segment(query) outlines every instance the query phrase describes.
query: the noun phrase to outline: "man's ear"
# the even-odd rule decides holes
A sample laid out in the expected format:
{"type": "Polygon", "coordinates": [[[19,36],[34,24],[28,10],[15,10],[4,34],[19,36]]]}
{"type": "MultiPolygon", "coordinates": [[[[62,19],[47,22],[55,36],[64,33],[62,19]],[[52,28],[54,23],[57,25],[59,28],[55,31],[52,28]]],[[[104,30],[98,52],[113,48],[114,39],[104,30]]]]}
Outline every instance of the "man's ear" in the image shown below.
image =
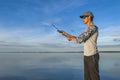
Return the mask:
{"type": "Polygon", "coordinates": [[[88,16],[89,20],[91,17],[92,16],[88,16]]]}
{"type": "Polygon", "coordinates": [[[88,19],[91,20],[91,16],[88,16],[88,19]]]}

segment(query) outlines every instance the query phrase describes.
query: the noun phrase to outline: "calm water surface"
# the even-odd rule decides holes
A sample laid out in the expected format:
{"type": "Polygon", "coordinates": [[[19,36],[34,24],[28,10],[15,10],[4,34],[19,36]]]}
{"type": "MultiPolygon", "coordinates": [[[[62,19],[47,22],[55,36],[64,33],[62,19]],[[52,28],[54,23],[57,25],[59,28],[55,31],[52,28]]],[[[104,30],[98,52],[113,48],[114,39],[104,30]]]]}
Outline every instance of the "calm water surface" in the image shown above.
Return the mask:
{"type": "MultiPolygon", "coordinates": [[[[83,68],[83,54],[81,53],[0,53],[0,80],[83,80],[83,73],[84,75],[83,68]]],[[[101,80],[120,80],[120,75],[119,77],[120,71],[120,61],[119,63],[120,57],[120,53],[100,53],[100,64],[99,62],[100,68],[100,72],[101,80]]]]}

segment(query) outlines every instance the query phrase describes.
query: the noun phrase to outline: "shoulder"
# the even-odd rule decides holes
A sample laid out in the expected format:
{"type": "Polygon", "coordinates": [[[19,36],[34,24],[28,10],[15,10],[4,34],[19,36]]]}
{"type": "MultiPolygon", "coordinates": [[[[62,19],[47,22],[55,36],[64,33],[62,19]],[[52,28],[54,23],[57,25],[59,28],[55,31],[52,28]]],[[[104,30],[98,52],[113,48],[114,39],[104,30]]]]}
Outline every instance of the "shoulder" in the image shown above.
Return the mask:
{"type": "Polygon", "coordinates": [[[97,30],[98,28],[96,25],[92,25],[92,27],[91,25],[89,29],[92,30],[97,30]]]}

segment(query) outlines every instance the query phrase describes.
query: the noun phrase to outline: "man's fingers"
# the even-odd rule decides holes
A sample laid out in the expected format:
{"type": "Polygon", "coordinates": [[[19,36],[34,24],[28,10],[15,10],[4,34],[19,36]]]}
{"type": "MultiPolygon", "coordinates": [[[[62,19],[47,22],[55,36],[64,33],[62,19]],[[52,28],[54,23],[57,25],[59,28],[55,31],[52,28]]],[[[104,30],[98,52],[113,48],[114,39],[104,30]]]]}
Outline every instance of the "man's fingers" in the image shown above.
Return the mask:
{"type": "Polygon", "coordinates": [[[74,38],[72,36],[68,36],[70,37],[67,37],[68,41],[70,41],[74,38]]]}

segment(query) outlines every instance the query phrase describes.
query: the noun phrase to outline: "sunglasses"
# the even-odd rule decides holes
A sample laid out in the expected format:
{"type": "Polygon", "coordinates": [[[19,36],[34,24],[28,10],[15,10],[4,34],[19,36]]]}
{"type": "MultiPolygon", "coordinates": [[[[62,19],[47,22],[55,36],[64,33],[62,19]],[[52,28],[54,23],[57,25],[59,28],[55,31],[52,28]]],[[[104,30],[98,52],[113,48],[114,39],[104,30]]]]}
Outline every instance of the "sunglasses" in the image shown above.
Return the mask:
{"type": "Polygon", "coordinates": [[[89,16],[80,16],[80,18],[84,19],[89,16]]]}

